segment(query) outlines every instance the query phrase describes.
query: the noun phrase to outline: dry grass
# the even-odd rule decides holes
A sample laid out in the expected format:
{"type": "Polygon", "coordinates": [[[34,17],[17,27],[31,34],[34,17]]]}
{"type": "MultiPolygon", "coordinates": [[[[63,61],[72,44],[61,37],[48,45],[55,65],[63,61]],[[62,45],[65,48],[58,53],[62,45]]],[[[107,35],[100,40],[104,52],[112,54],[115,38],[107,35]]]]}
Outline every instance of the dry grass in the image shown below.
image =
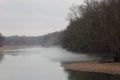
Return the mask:
{"type": "Polygon", "coordinates": [[[63,66],[67,69],[80,71],[84,71],[95,72],[110,73],[111,74],[120,74],[120,63],[105,63],[91,62],[82,62],[78,63],[64,64],[63,66]]]}

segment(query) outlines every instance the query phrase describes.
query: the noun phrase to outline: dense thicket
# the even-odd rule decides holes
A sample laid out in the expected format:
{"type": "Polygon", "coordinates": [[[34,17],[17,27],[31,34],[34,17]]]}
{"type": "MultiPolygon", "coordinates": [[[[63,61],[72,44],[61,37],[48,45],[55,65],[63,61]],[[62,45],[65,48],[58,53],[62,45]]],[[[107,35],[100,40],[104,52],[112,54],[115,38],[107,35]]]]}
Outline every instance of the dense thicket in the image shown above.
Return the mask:
{"type": "Polygon", "coordinates": [[[4,38],[2,34],[0,32],[0,47],[2,47],[4,42],[4,38]]]}
{"type": "Polygon", "coordinates": [[[71,11],[69,14],[68,18],[70,22],[67,28],[64,32],[63,42],[62,46],[68,50],[76,52],[95,52],[100,54],[105,53],[114,53],[114,57],[113,55],[115,61],[119,61],[120,59],[120,0],[103,0],[99,1],[95,0],[87,0],[84,5],[79,5],[71,7],[70,10],[71,11]]]}

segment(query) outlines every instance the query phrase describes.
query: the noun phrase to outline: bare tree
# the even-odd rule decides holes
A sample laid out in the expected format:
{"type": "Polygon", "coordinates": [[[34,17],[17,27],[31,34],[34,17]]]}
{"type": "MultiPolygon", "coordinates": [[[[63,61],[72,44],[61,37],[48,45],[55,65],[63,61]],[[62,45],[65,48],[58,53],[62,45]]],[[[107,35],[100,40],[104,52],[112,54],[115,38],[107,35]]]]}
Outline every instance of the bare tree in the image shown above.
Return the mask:
{"type": "Polygon", "coordinates": [[[120,61],[120,31],[120,11],[120,0],[103,0],[99,1],[95,0],[86,0],[85,5],[75,6],[70,9],[72,17],[69,16],[70,22],[70,23],[64,33],[65,33],[65,35],[63,41],[63,46],[67,48],[68,50],[80,52],[82,51],[86,52],[107,53],[108,53],[109,56],[112,52],[114,55],[114,61],[120,61]]]}

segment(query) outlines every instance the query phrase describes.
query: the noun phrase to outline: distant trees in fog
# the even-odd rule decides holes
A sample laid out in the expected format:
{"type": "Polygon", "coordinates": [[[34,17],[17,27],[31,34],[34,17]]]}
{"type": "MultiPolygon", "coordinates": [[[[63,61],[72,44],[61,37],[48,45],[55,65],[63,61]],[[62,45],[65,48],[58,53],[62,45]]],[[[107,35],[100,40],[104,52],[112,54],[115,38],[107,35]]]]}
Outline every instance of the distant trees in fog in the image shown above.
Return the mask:
{"type": "Polygon", "coordinates": [[[55,32],[53,33],[49,33],[45,35],[39,36],[30,36],[32,37],[28,36],[14,36],[6,37],[4,43],[5,45],[20,46],[29,46],[27,45],[36,46],[41,46],[45,47],[52,46],[60,45],[61,43],[62,32],[55,32]]]}
{"type": "Polygon", "coordinates": [[[68,19],[70,23],[69,24],[67,28],[64,32],[64,38],[63,36],[62,46],[68,50],[70,51],[79,52],[87,52],[92,53],[90,52],[103,53],[109,53],[108,56],[110,53],[114,53],[114,61],[120,61],[120,0],[103,0],[99,1],[95,0],[86,0],[84,5],[80,5],[72,6],[70,9],[71,12],[68,15],[68,19]]]}

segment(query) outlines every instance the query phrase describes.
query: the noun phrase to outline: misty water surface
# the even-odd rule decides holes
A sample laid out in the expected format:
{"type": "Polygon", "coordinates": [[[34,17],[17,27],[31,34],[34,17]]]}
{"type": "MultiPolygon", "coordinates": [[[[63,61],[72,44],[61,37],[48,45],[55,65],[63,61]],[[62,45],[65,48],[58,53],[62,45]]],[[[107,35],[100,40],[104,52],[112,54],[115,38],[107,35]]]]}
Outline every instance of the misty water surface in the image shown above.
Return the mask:
{"type": "Polygon", "coordinates": [[[61,65],[61,63],[65,62],[76,61],[83,61],[94,60],[95,58],[91,56],[83,55],[85,54],[79,54],[81,55],[71,53],[59,47],[47,48],[37,47],[33,47],[31,48],[27,48],[15,50],[3,51],[0,52],[0,80],[104,80],[119,80],[120,78],[120,76],[114,75],[103,74],[93,73],[81,72],[65,70],[61,65]]]}

